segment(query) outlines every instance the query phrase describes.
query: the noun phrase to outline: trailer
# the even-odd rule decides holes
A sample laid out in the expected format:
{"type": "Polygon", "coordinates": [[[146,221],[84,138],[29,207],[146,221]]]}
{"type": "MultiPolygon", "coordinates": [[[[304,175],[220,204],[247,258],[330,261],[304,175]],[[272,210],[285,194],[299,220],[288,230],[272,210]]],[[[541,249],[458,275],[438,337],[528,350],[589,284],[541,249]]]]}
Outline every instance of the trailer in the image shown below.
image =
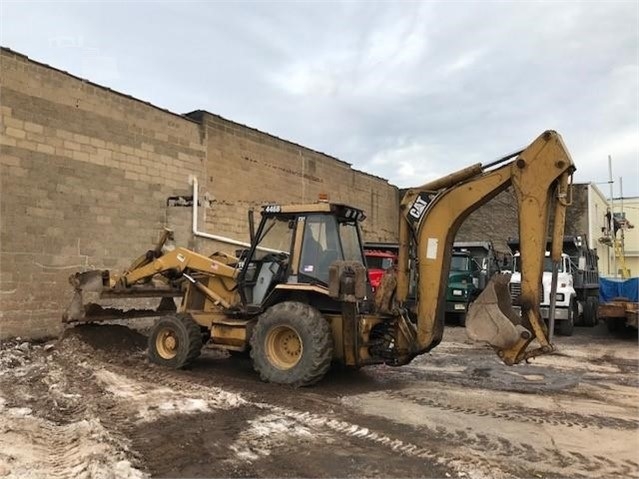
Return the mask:
{"type": "Polygon", "coordinates": [[[638,329],[639,293],[639,278],[633,278],[622,280],[618,280],[607,278],[600,278],[600,301],[598,309],[598,315],[605,322],[610,332],[618,332],[626,328],[638,329]]]}

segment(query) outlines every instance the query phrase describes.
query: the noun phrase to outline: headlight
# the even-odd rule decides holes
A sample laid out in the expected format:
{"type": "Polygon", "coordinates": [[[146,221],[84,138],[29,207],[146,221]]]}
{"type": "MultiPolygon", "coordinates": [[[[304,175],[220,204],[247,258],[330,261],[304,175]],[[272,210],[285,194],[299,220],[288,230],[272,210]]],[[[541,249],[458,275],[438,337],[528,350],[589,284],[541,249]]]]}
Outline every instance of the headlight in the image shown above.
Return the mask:
{"type": "Polygon", "coordinates": [[[564,300],[564,293],[557,293],[556,296],[556,302],[563,302],[564,300]]]}
{"type": "Polygon", "coordinates": [[[462,290],[454,289],[452,292],[453,295],[456,296],[463,296],[463,292],[462,290]]]}

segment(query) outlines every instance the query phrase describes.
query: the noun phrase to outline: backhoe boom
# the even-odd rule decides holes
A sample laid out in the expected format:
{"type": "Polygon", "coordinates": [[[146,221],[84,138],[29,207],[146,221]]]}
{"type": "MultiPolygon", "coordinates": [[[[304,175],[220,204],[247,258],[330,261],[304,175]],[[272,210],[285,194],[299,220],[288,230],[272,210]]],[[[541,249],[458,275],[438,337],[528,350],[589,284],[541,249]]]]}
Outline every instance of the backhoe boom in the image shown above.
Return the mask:
{"type": "Polygon", "coordinates": [[[575,168],[571,158],[559,134],[553,131],[546,131],[513,159],[494,169],[488,170],[477,164],[429,184],[409,190],[405,195],[401,205],[397,299],[401,302],[407,299],[409,280],[409,252],[411,245],[415,244],[418,273],[417,330],[414,355],[430,350],[441,341],[444,325],[442,310],[452,246],[457,231],[468,215],[509,187],[513,187],[517,203],[521,235],[522,277],[522,325],[507,309],[503,285],[487,288],[484,294],[496,296],[492,301],[481,300],[469,310],[467,325],[470,335],[493,344],[506,364],[513,364],[531,356],[552,350],[548,337],[547,329],[541,319],[539,307],[539,295],[549,218],[554,207],[553,243],[559,237],[559,249],[563,235],[569,178],[575,168]],[[525,352],[526,348],[535,337],[540,345],[537,350],[525,352]]]}

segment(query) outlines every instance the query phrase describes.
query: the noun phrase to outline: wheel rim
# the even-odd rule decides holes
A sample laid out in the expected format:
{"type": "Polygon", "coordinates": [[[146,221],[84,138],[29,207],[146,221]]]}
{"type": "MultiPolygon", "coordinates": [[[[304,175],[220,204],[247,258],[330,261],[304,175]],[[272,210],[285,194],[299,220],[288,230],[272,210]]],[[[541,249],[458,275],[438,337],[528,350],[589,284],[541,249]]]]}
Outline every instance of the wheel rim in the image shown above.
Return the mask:
{"type": "Polygon", "coordinates": [[[169,328],[164,328],[157,334],[155,343],[158,354],[164,359],[169,360],[174,358],[177,354],[179,344],[178,339],[174,331],[169,328]]]}
{"type": "Polygon", "coordinates": [[[268,332],[266,340],[266,352],[269,359],[273,365],[279,369],[285,370],[294,367],[300,360],[302,355],[303,349],[301,338],[295,329],[291,327],[282,325],[274,328],[268,332]]]}

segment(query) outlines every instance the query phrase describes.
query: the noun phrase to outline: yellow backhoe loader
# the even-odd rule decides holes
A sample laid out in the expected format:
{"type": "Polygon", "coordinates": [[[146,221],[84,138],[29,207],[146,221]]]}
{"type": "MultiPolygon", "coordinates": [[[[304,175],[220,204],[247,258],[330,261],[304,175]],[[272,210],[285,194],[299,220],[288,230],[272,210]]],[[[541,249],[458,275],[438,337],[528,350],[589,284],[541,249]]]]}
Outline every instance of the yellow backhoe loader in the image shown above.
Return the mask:
{"type": "MultiPolygon", "coordinates": [[[[364,218],[363,211],[343,204],[264,205],[257,230],[251,227],[251,246],[236,256],[219,253],[208,257],[180,247],[170,248],[165,244],[171,235],[166,231],[156,248],[139,258],[119,276],[107,271],[78,272],[69,279],[77,291],[63,319],[67,322],[90,322],[122,317],[119,312],[83,303],[83,293],[91,291],[110,298],[161,297],[161,315],[149,337],[148,354],[151,361],[178,369],[196,359],[205,343],[234,352],[249,352],[255,369],[265,381],[298,386],[309,385],[321,379],[334,361],[354,367],[383,363],[398,366],[435,347],[442,340],[445,293],[453,239],[463,220],[473,211],[510,186],[515,190],[519,214],[522,264],[521,316],[512,311],[507,275],[497,275],[468,311],[466,325],[470,338],[490,343],[506,364],[512,364],[553,350],[545,323],[541,320],[538,301],[550,215],[554,212],[552,256],[556,264],[560,259],[566,208],[570,200],[570,179],[575,167],[559,134],[547,130],[526,148],[486,165],[476,164],[435,181],[409,190],[402,200],[399,213],[399,255],[397,271],[386,274],[372,301],[364,259],[359,224],[364,218]],[[175,296],[182,297],[179,308],[175,308],[175,296]]],[[[124,317],[160,313],[136,310],[125,313],[124,317]]]]}

